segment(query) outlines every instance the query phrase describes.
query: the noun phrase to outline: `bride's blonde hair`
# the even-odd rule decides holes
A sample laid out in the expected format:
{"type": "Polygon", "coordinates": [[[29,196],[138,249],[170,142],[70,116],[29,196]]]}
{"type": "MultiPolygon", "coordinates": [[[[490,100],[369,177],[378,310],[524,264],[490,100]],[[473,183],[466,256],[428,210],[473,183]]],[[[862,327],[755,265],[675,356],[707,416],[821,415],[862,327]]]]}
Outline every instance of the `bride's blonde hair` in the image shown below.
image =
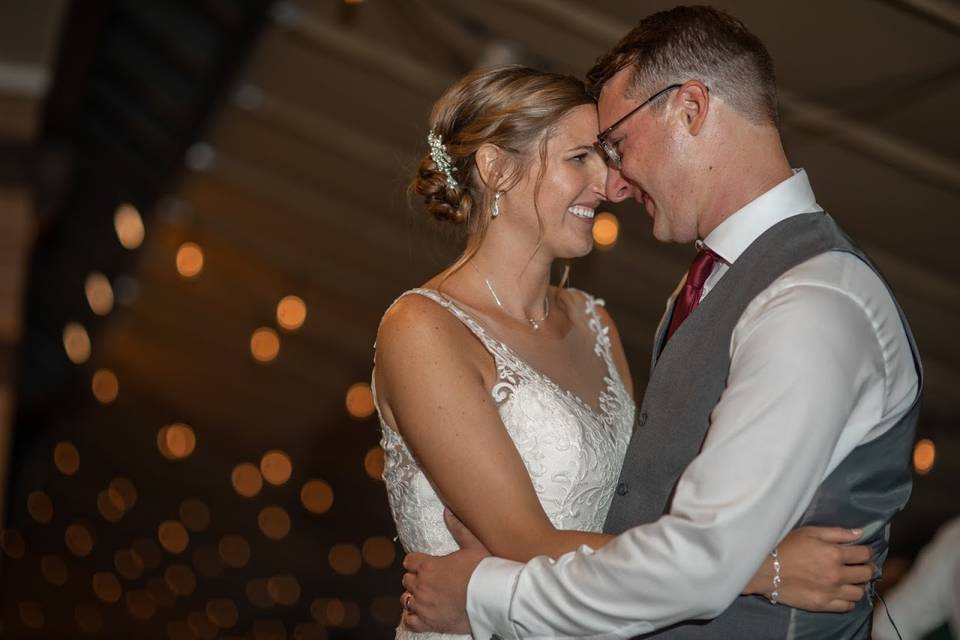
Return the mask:
{"type": "Polygon", "coordinates": [[[534,148],[539,149],[540,167],[534,191],[535,207],[547,162],[547,143],[555,132],[558,122],[574,107],[594,103],[581,80],[571,76],[552,73],[517,65],[504,65],[472,71],[453,85],[435,102],[430,119],[430,131],[442,139],[456,184],[451,184],[447,173],[429,153],[424,154],[409,190],[422,197],[427,212],[438,220],[462,225],[468,236],[468,249],[448,271],[450,275],[473,256],[483,239],[491,219],[491,207],[496,190],[507,190],[516,184],[531,165],[534,148]],[[484,143],[494,144],[505,152],[505,164],[496,172],[504,177],[497,185],[485,185],[477,168],[475,154],[484,143]]]}

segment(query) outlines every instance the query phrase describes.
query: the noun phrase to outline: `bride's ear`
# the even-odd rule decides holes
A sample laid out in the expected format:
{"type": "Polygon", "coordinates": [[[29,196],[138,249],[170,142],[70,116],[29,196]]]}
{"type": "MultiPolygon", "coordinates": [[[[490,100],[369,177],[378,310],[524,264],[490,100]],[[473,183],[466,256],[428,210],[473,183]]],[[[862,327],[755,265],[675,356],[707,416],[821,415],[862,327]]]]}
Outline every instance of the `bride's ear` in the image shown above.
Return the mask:
{"type": "Polygon", "coordinates": [[[503,177],[503,171],[504,153],[502,149],[495,145],[490,143],[484,143],[477,150],[475,154],[476,164],[480,180],[485,186],[494,191],[498,190],[503,177]]]}

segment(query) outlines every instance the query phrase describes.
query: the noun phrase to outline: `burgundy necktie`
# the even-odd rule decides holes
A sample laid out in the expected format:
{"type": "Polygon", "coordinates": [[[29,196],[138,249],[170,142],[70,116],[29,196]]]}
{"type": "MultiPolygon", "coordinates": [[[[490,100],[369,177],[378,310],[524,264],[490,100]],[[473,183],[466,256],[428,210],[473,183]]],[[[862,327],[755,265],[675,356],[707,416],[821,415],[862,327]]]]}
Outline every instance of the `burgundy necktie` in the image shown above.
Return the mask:
{"type": "Polygon", "coordinates": [[[699,303],[704,284],[712,272],[714,264],[719,257],[705,246],[696,256],[688,272],[685,284],[676,299],[674,309],[665,342],[669,339],[699,303]]]}

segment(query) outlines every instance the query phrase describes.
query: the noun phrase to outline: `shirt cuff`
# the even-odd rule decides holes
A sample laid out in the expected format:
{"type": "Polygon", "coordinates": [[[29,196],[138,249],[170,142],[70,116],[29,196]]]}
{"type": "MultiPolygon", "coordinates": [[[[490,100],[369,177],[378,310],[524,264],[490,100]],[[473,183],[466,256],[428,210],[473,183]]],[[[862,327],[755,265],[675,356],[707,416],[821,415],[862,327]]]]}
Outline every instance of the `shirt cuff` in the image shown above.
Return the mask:
{"type": "Polygon", "coordinates": [[[467,612],[474,640],[489,640],[495,637],[505,640],[517,640],[518,637],[509,618],[510,604],[520,573],[525,565],[496,557],[488,557],[481,561],[474,571],[468,583],[467,600],[467,612]]]}

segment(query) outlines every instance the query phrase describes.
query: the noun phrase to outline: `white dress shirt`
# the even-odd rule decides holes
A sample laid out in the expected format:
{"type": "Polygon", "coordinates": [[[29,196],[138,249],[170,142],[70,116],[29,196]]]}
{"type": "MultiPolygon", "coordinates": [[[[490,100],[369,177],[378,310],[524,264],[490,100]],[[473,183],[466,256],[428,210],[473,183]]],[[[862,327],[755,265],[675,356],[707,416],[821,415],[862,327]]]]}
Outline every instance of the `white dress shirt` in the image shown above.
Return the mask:
{"type": "MultiPolygon", "coordinates": [[[[597,551],[585,546],[556,560],[540,556],[525,564],[487,557],[476,569],[469,582],[467,607],[474,638],[486,640],[495,634],[505,638],[628,638],[687,619],[716,617],[733,602],[773,548],[798,521],[822,480],[858,445],[879,436],[896,423],[911,406],[919,388],[911,351],[893,300],[877,275],[859,259],[844,252],[830,252],[813,258],[783,274],[749,304],[734,329],[730,344],[730,370],[726,388],[711,415],[711,424],[701,451],[679,478],[670,513],[654,523],[630,529],[597,551]]],[[[753,241],[778,222],[797,214],[820,211],[804,171],[799,171],[726,219],[703,242],[728,263],[716,265],[703,291],[705,296],[753,241]]]]}
{"type": "Polygon", "coordinates": [[[900,633],[899,637],[890,623],[885,608],[879,604],[875,610],[873,624],[873,640],[897,640],[901,636],[905,640],[920,640],[946,622],[955,638],[960,638],[960,517],[956,517],[940,528],[932,542],[923,549],[908,574],[885,598],[890,614],[900,633]]]}

